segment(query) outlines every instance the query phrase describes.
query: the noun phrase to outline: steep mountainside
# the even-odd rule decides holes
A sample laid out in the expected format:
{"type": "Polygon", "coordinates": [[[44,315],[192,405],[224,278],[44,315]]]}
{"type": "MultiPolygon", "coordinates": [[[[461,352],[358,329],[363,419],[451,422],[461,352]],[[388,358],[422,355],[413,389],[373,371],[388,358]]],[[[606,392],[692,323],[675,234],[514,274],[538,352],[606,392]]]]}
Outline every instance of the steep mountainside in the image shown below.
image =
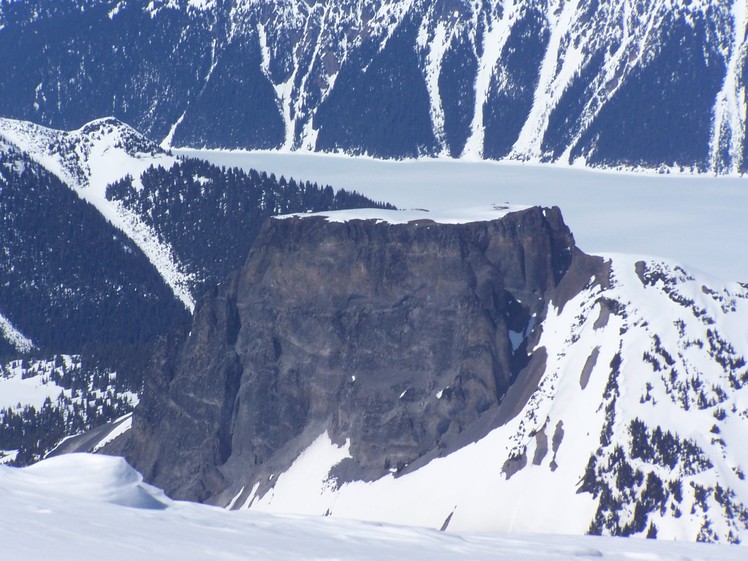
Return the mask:
{"type": "Polygon", "coordinates": [[[596,166],[681,166],[724,173],[746,170],[747,11],[744,0],[623,0],[618,2],[539,0],[492,2],[437,0],[311,0],[305,1],[227,0],[221,1],[29,0],[0,6],[0,50],[15,54],[0,61],[0,114],[62,128],[74,128],[103,115],[115,115],[168,144],[187,146],[311,149],[399,157],[442,154],[458,156],[570,162],[579,158],[596,166]]]}
{"type": "Polygon", "coordinates": [[[61,131],[10,119],[0,119],[0,142],[38,164],[98,210],[110,223],[144,253],[177,297],[190,311],[194,306],[194,299],[207,284],[218,282],[230,271],[241,265],[264,219],[274,215],[292,212],[387,206],[351,192],[256,172],[220,168],[198,160],[180,160],[165,152],[130,126],[113,118],[104,118],[87,124],[75,131],[61,131]]]}
{"type": "Polygon", "coordinates": [[[22,465],[38,460],[62,438],[124,414],[134,406],[133,393],[142,386],[142,371],[151,343],[179,323],[188,321],[189,314],[145,254],[131,241],[56,176],[13,147],[3,145],[0,156],[0,311],[0,461],[13,461],[22,465]],[[62,357],[56,353],[84,353],[85,357],[62,357]]]}
{"type": "Polygon", "coordinates": [[[606,260],[579,252],[557,209],[495,209],[496,221],[442,224],[426,219],[412,221],[379,210],[382,220],[356,220],[350,213],[272,221],[263,231],[244,268],[199,302],[189,336],[162,345],[129,434],[128,458],[146,477],[174,495],[238,508],[321,514],[457,529],[610,534],[711,541],[740,541],[748,538],[748,459],[741,445],[748,432],[748,370],[742,349],[747,349],[748,288],[687,272],[676,264],[618,256],[606,260]]]}
{"type": "Polygon", "coordinates": [[[7,318],[0,314],[0,356],[6,356],[18,352],[22,353],[27,352],[33,348],[33,342],[16,328],[7,318]]]}
{"type": "Polygon", "coordinates": [[[174,257],[168,242],[161,239],[144,222],[141,217],[118,206],[106,198],[106,186],[128,175],[138,177],[150,166],[170,167],[177,162],[131,127],[115,119],[107,118],[94,121],[74,131],[62,131],[38,126],[28,122],[0,118],[0,137],[16,150],[36,162],[84,200],[90,203],[117,229],[143,252],[175,294],[189,310],[194,306],[189,275],[174,257]]]}

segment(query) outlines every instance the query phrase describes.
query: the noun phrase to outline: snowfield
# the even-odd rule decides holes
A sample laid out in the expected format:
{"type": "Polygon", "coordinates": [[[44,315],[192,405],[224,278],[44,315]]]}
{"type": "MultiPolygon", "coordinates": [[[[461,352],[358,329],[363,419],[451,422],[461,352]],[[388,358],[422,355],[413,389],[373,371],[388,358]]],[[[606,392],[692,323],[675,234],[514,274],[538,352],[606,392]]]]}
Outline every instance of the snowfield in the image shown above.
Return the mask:
{"type": "Polygon", "coordinates": [[[234,560],[261,559],[265,561],[370,561],[401,559],[412,561],[482,560],[565,561],[594,558],[609,561],[736,561],[746,559],[748,550],[741,546],[722,546],[609,538],[529,535],[452,534],[430,530],[339,520],[230,511],[203,505],[171,501],[158,490],[143,483],[140,476],[121,459],[103,456],[75,454],[49,459],[27,468],[17,469],[0,466],[0,513],[6,522],[0,526],[0,540],[4,559],[51,559],[62,561],[157,559],[161,561],[203,561],[207,559],[234,560]]]}
{"type": "Polygon", "coordinates": [[[457,209],[450,210],[441,209],[434,212],[424,209],[391,210],[381,209],[354,209],[313,213],[299,213],[276,216],[277,220],[292,217],[312,217],[317,216],[324,217],[329,222],[344,223],[353,220],[373,220],[390,224],[405,224],[413,221],[428,220],[442,224],[459,224],[494,220],[502,218],[508,213],[523,210],[530,207],[517,205],[494,205],[490,207],[457,209]]]}
{"type": "MultiPolygon", "coordinates": [[[[54,403],[61,399],[77,400],[82,402],[81,391],[74,391],[59,385],[55,380],[55,376],[63,376],[66,370],[71,371],[80,367],[80,356],[60,355],[56,358],[42,359],[12,360],[6,363],[0,363],[0,409],[20,410],[27,405],[39,410],[47,399],[54,403]]],[[[106,398],[106,392],[90,387],[86,391],[86,398],[106,398]]],[[[120,396],[135,406],[138,401],[137,395],[131,392],[122,392],[120,396]]]]}

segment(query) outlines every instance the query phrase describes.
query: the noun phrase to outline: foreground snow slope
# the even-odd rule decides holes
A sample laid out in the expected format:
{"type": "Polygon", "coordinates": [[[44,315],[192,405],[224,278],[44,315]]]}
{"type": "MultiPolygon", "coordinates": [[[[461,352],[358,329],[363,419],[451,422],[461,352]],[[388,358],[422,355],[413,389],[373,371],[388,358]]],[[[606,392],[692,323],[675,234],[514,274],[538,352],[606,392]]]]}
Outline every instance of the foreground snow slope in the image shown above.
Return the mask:
{"type": "Polygon", "coordinates": [[[231,512],[209,506],[171,501],[156,489],[142,483],[140,475],[119,458],[76,454],[46,460],[29,468],[16,469],[0,466],[0,516],[13,524],[0,524],[0,541],[3,557],[10,559],[54,559],[58,561],[157,559],[164,561],[202,561],[206,559],[284,561],[305,560],[373,561],[400,558],[417,561],[522,559],[526,561],[563,561],[591,558],[613,561],[644,559],[652,561],[737,561],[745,558],[748,550],[741,546],[722,546],[608,538],[529,535],[447,534],[429,530],[317,518],[275,516],[246,512],[231,512]]]}

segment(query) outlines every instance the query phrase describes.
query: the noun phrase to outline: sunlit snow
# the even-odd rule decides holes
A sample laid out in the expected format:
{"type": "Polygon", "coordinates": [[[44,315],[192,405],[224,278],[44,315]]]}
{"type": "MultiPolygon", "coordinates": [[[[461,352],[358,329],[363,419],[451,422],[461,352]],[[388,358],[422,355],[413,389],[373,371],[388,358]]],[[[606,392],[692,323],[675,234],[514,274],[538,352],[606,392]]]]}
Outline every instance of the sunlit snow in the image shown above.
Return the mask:
{"type": "Polygon", "coordinates": [[[30,351],[33,347],[33,341],[24,335],[4,316],[0,312],[0,337],[10,342],[10,344],[20,352],[25,353],[30,351]]]}
{"type": "Polygon", "coordinates": [[[433,212],[423,209],[391,210],[381,209],[353,209],[312,213],[297,213],[278,216],[278,219],[293,217],[323,217],[330,222],[347,222],[353,220],[373,220],[393,224],[404,224],[415,221],[429,220],[441,224],[460,224],[500,219],[508,213],[526,209],[526,206],[514,205],[494,205],[489,207],[457,209],[450,210],[442,209],[433,212]]]}
{"type": "Polygon", "coordinates": [[[230,511],[203,505],[171,501],[156,489],[142,483],[141,477],[120,458],[75,454],[46,460],[28,468],[18,469],[0,466],[0,512],[7,523],[0,525],[0,540],[4,556],[10,559],[53,559],[57,561],[131,561],[135,559],[158,559],[164,561],[203,561],[207,559],[282,561],[378,561],[397,559],[437,561],[519,559],[526,561],[564,561],[593,558],[605,561],[629,561],[636,558],[654,561],[736,561],[745,559],[746,549],[742,547],[585,537],[525,535],[451,534],[431,530],[318,518],[279,516],[243,511],[230,511]]]}

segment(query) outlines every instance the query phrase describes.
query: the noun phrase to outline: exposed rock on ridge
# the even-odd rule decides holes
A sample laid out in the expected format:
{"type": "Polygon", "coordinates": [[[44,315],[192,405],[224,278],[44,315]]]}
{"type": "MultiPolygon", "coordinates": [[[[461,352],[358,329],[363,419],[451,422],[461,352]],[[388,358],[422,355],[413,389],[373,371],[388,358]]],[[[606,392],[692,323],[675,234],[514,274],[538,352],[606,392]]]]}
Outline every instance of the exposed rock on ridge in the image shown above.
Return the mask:
{"type": "MultiPolygon", "coordinates": [[[[500,220],[451,225],[420,221],[396,225],[373,221],[329,222],[320,217],[269,220],[256,242],[243,268],[199,302],[190,334],[181,341],[178,337],[163,346],[135,416],[128,458],[145,477],[175,497],[226,504],[241,489],[287,468],[299,453],[325,430],[340,444],[349,439],[352,459],[339,466],[339,477],[371,479],[448,450],[462,435],[485,431],[507,414],[498,415],[502,400],[510,389],[520,397],[528,360],[527,349],[552,295],[575,292],[572,286],[558,287],[563,278],[580,287],[591,278],[586,268],[598,262],[580,253],[558,209],[533,208],[508,214],[500,220]]],[[[528,376],[540,368],[531,359],[528,376]]]]}

